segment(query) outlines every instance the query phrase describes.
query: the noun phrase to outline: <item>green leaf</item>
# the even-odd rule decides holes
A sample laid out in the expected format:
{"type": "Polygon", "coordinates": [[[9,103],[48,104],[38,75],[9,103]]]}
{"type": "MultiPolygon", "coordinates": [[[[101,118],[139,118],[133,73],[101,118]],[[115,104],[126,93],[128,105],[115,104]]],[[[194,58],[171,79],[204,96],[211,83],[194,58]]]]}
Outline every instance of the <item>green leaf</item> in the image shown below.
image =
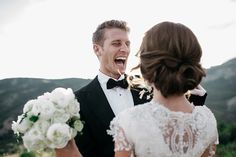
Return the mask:
{"type": "Polygon", "coordinates": [[[39,119],[40,112],[37,116],[33,115],[29,118],[30,121],[35,122],[39,119]]]}

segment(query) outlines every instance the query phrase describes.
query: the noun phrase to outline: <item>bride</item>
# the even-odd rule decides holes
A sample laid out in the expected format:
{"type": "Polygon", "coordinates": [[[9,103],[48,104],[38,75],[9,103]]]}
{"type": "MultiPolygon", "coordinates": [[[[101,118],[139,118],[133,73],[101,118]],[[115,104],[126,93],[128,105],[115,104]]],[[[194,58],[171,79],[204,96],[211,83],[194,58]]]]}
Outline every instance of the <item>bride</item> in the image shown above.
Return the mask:
{"type": "Polygon", "coordinates": [[[140,58],[140,62],[139,66],[143,77],[154,89],[154,93],[152,101],[142,105],[126,110],[113,119],[110,125],[111,130],[107,132],[112,135],[115,142],[115,157],[128,157],[132,156],[141,157],[205,157],[215,156],[216,146],[218,143],[218,136],[216,120],[213,114],[207,106],[195,106],[186,99],[184,93],[197,87],[205,73],[199,62],[202,54],[201,48],[196,37],[191,30],[182,24],[169,22],[163,22],[156,25],[146,32],[141,45],[139,53],[140,58]]]}
{"type": "MultiPolygon", "coordinates": [[[[167,22],[163,22],[154,26],[146,32],[141,45],[139,53],[140,58],[140,62],[139,66],[143,77],[154,89],[153,98],[151,102],[131,108],[122,112],[111,121],[110,128],[107,133],[112,135],[115,142],[115,157],[205,157],[211,157],[215,156],[216,146],[218,143],[218,136],[216,120],[213,114],[209,108],[205,106],[196,106],[188,101],[184,93],[199,87],[201,92],[202,90],[199,84],[206,73],[201,66],[200,62],[202,51],[197,39],[191,30],[182,24],[167,22]]],[[[56,157],[81,157],[80,153],[73,139],[65,148],[56,150],[56,157]]]]}

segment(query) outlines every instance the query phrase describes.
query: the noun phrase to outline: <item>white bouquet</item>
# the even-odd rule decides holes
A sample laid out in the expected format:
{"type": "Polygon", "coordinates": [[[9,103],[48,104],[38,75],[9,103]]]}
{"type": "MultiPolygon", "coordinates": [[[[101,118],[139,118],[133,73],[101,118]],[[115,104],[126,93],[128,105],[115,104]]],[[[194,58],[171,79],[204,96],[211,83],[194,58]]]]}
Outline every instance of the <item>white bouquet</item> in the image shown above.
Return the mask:
{"type": "Polygon", "coordinates": [[[55,88],[51,93],[47,92],[40,96],[36,99],[30,100],[25,104],[23,110],[23,114],[18,117],[17,122],[13,121],[12,126],[14,133],[22,138],[24,146],[30,151],[40,151],[46,148],[62,148],[66,146],[69,140],[73,139],[77,134],[77,132],[82,133],[83,123],[80,119],[79,110],[80,110],[80,106],[71,88],[66,89],[64,88],[55,88]]]}

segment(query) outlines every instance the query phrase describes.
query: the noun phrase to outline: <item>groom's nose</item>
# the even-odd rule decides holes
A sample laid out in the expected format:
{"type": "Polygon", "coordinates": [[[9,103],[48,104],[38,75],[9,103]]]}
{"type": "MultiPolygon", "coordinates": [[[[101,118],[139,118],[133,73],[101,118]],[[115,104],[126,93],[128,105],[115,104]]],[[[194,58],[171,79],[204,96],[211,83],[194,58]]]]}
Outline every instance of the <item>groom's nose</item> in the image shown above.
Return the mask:
{"type": "Polygon", "coordinates": [[[127,44],[126,46],[126,43],[122,43],[122,45],[120,49],[120,51],[129,53],[130,52],[130,48],[127,44]]]}

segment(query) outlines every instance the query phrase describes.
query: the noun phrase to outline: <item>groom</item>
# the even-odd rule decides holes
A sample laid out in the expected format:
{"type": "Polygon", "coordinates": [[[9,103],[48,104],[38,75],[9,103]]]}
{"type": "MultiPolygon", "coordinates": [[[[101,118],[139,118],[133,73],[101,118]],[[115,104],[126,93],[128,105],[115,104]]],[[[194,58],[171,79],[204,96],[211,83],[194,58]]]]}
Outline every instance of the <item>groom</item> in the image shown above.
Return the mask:
{"type": "MultiPolygon", "coordinates": [[[[109,129],[110,121],[119,113],[127,108],[150,101],[151,99],[145,95],[140,97],[141,88],[128,88],[128,84],[126,81],[125,69],[130,51],[129,29],[124,21],[110,20],[111,21],[106,21],[99,25],[93,35],[92,42],[93,40],[93,49],[100,63],[98,74],[88,85],[75,92],[76,97],[80,103],[80,109],[81,119],[85,122],[82,136],[78,134],[75,140],[77,145],[83,157],[114,157],[114,144],[111,136],[107,134],[106,130],[109,129]]],[[[204,96],[203,101],[204,103],[205,98],[204,96]]]]}

